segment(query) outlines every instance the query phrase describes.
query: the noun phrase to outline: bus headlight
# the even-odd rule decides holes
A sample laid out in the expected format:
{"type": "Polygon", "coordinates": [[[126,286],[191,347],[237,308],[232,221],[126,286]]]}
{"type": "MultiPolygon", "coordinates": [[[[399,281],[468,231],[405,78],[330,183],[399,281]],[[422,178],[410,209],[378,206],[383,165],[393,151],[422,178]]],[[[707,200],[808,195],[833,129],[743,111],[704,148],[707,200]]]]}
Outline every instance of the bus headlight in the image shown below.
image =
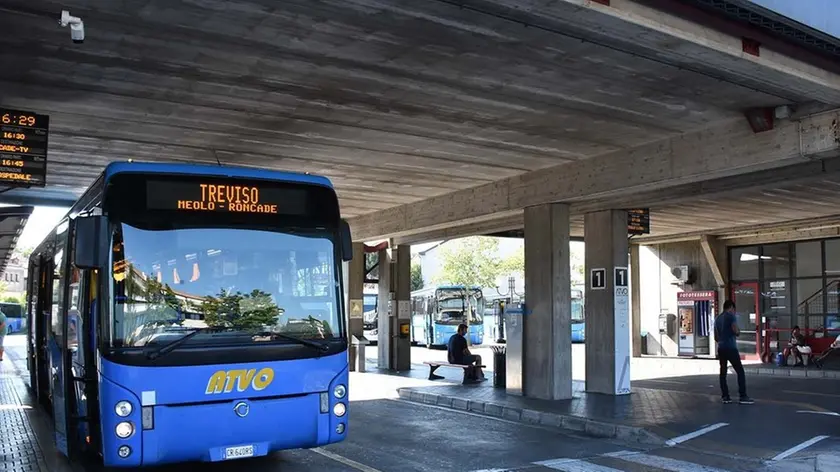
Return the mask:
{"type": "Polygon", "coordinates": [[[334,389],[334,396],[339,399],[343,398],[346,394],[346,388],[345,386],[340,384],[341,385],[337,385],[334,389]]]}
{"type": "Polygon", "coordinates": [[[131,451],[130,447],[126,445],[123,445],[118,448],[118,456],[124,459],[128,457],[131,453],[131,451]]]}
{"type": "Polygon", "coordinates": [[[346,411],[346,407],[344,403],[338,402],[340,403],[336,403],[333,409],[334,414],[338,417],[342,417],[345,415],[346,411]]]}
{"type": "Polygon", "coordinates": [[[115,429],[115,434],[120,438],[125,439],[129,437],[133,434],[134,430],[134,426],[129,422],[122,422],[118,423],[115,429]]]}
{"type": "Polygon", "coordinates": [[[116,404],[115,409],[116,414],[121,417],[127,417],[132,413],[133,409],[132,404],[127,401],[121,401],[116,404]]]}

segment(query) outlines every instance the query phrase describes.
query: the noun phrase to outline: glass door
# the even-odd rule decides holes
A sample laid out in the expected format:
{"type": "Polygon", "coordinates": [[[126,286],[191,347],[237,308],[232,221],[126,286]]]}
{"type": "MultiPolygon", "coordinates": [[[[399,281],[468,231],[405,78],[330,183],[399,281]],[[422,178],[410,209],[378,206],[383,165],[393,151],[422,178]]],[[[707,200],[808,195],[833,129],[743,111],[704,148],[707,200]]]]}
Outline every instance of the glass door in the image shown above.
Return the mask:
{"type": "Polygon", "coordinates": [[[752,282],[745,283],[735,283],[732,287],[732,299],[736,306],[736,314],[737,324],[742,334],[737,339],[737,345],[742,358],[754,360],[759,358],[759,350],[761,345],[760,338],[760,322],[761,318],[760,309],[760,296],[758,283],[752,282]]]}

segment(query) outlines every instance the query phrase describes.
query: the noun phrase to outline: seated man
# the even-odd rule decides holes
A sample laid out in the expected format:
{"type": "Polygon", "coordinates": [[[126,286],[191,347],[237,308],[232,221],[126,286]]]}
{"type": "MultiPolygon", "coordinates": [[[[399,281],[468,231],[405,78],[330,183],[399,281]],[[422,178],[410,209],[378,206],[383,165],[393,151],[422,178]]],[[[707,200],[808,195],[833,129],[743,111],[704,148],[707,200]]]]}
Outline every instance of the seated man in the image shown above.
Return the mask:
{"type": "Polygon", "coordinates": [[[451,336],[448,342],[448,362],[452,364],[473,366],[468,370],[468,378],[475,380],[482,381],[486,379],[481,368],[481,357],[477,355],[473,355],[469,352],[467,341],[465,337],[468,329],[465,324],[459,324],[457,328],[457,332],[451,336]]]}

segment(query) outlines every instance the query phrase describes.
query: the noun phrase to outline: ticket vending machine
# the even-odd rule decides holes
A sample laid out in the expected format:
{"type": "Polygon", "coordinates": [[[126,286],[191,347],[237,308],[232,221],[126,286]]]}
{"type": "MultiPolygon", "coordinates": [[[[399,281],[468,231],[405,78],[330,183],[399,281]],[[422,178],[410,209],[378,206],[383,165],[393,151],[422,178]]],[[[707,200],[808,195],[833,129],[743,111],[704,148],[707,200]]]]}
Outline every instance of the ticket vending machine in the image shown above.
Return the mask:
{"type": "Polygon", "coordinates": [[[713,340],[713,323],[717,309],[717,291],[693,291],[678,293],[678,313],[677,317],[678,327],[678,356],[710,355],[714,353],[711,347],[713,340]]]}

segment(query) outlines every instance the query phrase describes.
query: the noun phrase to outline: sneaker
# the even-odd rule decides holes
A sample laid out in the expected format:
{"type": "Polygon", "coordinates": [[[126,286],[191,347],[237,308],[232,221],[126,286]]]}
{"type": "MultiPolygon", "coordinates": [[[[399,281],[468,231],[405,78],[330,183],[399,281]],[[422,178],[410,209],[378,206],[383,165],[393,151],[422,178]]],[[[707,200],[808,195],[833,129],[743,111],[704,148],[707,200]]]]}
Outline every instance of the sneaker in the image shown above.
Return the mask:
{"type": "Polygon", "coordinates": [[[726,397],[722,397],[722,402],[725,404],[729,404],[733,402],[729,396],[724,396],[726,397]]]}
{"type": "Polygon", "coordinates": [[[739,399],[739,403],[742,404],[746,405],[750,405],[755,403],[754,400],[747,396],[744,396],[739,399]]]}

